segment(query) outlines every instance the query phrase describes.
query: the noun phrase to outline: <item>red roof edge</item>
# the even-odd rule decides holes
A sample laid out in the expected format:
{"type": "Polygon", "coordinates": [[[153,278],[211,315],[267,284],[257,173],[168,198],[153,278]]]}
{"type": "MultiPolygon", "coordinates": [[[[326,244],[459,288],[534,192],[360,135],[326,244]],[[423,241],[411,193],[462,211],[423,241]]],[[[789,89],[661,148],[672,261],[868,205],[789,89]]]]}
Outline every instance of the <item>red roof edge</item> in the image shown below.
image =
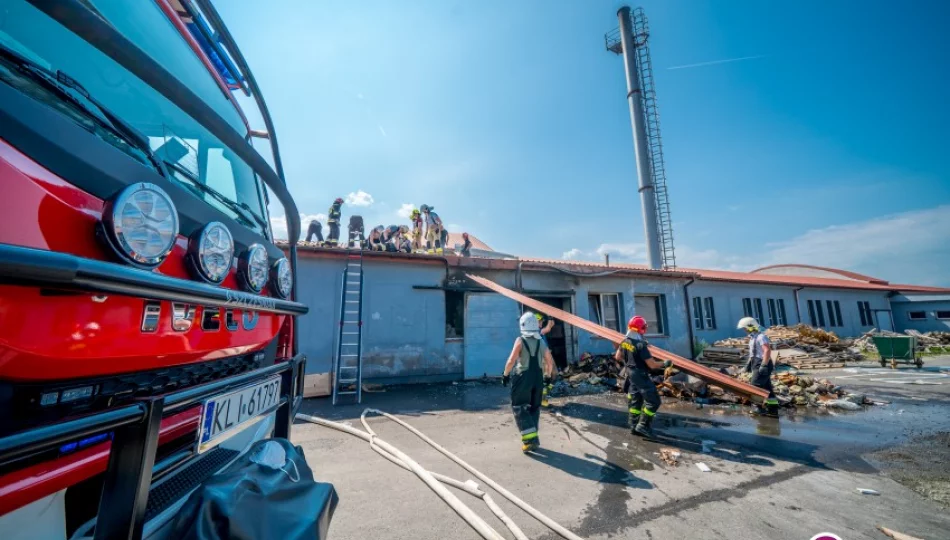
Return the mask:
{"type": "MultiPolygon", "coordinates": [[[[779,268],[805,268],[819,270],[834,273],[851,279],[879,284],[888,284],[888,281],[882,279],[853,272],[834,268],[811,265],[803,264],[777,264],[763,267],[750,271],[750,273],[758,273],[764,270],[779,268]]],[[[771,276],[776,274],[767,274],[771,276]]]]}

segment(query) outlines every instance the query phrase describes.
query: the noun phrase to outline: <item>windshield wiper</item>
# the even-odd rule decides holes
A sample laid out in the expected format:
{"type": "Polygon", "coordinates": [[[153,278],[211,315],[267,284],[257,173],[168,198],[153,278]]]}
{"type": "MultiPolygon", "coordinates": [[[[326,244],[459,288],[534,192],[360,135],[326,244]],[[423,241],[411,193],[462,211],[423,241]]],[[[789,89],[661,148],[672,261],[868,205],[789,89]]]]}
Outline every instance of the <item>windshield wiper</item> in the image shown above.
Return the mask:
{"type": "Polygon", "coordinates": [[[161,161],[157,159],[149,144],[148,139],[129,124],[98,101],[77,81],[60,70],[54,73],[0,44],[0,54],[15,63],[22,72],[76,106],[99,125],[105,128],[144,154],[162,176],[167,176],[161,161]],[[83,99],[76,97],[71,91],[78,93],[83,99]]]}
{"type": "Polygon", "coordinates": [[[247,203],[234,201],[213,188],[199,181],[194,174],[182,167],[176,163],[165,161],[164,165],[178,173],[189,181],[188,183],[203,193],[211,196],[243,218],[247,222],[255,223],[260,226],[265,233],[269,230],[268,224],[264,219],[257,215],[247,203]]]}

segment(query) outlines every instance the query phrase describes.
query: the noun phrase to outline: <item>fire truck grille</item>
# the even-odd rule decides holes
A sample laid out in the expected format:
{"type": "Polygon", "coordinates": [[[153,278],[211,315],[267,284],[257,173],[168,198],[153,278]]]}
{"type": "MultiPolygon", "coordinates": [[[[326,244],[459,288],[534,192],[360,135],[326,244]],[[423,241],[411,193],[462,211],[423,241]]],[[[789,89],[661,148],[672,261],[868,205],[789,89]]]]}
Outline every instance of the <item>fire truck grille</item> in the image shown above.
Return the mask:
{"type": "Polygon", "coordinates": [[[43,383],[16,383],[0,381],[0,435],[60,420],[73,415],[100,411],[126,404],[135,399],[161,395],[250,371],[263,366],[265,358],[274,358],[269,346],[266,354],[254,353],[206,362],[168,367],[160,369],[78,380],[54,381],[43,383]]]}

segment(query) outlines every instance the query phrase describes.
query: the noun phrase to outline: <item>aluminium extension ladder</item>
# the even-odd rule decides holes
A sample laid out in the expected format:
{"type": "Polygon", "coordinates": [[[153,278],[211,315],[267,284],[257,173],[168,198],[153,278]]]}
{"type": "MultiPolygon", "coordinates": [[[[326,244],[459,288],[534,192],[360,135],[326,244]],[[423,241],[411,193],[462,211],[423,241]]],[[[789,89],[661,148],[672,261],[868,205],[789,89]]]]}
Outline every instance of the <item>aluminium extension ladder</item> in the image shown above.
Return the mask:
{"type": "Polygon", "coordinates": [[[355,395],[357,404],[361,402],[362,378],[362,298],[363,282],[362,250],[347,250],[346,266],[343,272],[337,355],[333,385],[333,405],[337,404],[339,396],[355,395]]]}

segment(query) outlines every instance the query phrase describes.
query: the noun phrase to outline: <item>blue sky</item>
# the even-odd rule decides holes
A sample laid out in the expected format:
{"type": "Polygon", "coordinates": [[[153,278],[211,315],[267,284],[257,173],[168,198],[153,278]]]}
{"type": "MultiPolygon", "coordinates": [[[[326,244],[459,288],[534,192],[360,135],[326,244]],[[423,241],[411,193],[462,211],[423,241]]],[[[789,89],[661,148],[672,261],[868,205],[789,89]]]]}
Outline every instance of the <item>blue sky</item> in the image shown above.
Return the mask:
{"type": "MultiPolygon", "coordinates": [[[[368,225],[398,223],[402,205],[430,203],[452,229],[471,232],[499,251],[526,256],[596,260],[609,251],[613,259],[643,262],[643,239],[622,60],[604,50],[603,33],[617,26],[618,3],[595,1],[344,1],[234,0],[219,7],[253,69],[275,118],[288,180],[302,214],[324,214],[333,197],[350,197],[343,214],[362,213],[368,225]]],[[[672,0],[642,2],[648,16],[679,265],[747,270],[765,264],[796,262],[842,267],[896,281],[950,286],[950,105],[950,36],[942,24],[950,15],[950,3],[936,1],[764,2],[672,0]]],[[[279,229],[281,208],[271,208],[279,229]]]]}

